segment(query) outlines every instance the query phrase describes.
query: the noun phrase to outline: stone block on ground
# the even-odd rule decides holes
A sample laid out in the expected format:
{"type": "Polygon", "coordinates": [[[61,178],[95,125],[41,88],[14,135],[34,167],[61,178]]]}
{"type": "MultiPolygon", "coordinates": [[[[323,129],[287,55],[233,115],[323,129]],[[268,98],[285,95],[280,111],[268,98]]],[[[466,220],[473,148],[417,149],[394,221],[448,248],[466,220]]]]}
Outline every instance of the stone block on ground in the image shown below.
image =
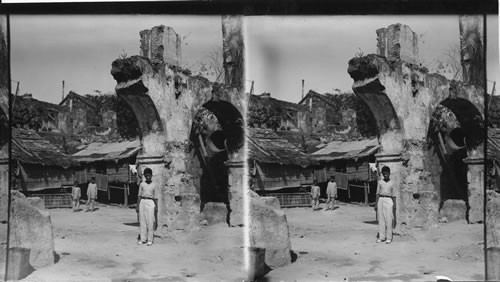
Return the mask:
{"type": "Polygon", "coordinates": [[[43,267],[54,263],[54,247],[53,230],[50,215],[47,211],[40,210],[30,204],[30,203],[19,191],[12,191],[11,205],[10,232],[10,248],[16,247],[30,249],[30,256],[29,260],[31,265],[35,268],[43,267]]]}
{"type": "Polygon", "coordinates": [[[210,202],[205,204],[202,211],[201,212],[201,220],[206,220],[208,225],[213,225],[219,223],[227,223],[227,219],[228,213],[227,207],[225,203],[220,203],[210,202]]]}
{"type": "Polygon", "coordinates": [[[45,210],[45,203],[43,199],[38,197],[27,197],[26,199],[30,204],[36,208],[41,210],[45,210]]]}
{"type": "Polygon", "coordinates": [[[269,267],[274,268],[282,266],[291,263],[291,245],[286,215],[283,210],[278,210],[266,204],[264,201],[257,197],[251,195],[250,200],[250,238],[251,246],[265,249],[265,262],[269,267]]]}
{"type": "Polygon", "coordinates": [[[440,218],[446,217],[447,221],[450,222],[460,220],[464,220],[466,219],[466,215],[467,209],[466,204],[464,200],[448,200],[444,201],[443,205],[440,210],[439,215],[440,218]]]}
{"type": "Polygon", "coordinates": [[[269,196],[265,196],[260,198],[264,201],[264,203],[276,209],[281,209],[281,206],[278,198],[276,197],[269,196]]]}
{"type": "Polygon", "coordinates": [[[30,250],[25,248],[19,248],[9,248],[9,261],[7,273],[7,280],[14,280],[16,281],[24,278],[34,271],[29,262],[30,258],[30,250]]]}

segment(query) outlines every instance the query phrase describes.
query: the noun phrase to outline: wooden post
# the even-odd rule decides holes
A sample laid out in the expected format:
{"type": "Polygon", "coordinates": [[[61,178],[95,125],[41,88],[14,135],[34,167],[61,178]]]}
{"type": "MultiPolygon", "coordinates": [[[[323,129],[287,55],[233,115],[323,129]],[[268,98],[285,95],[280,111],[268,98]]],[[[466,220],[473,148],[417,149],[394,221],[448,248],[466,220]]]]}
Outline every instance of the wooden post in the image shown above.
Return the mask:
{"type": "Polygon", "coordinates": [[[368,206],[368,193],[369,195],[368,191],[369,187],[368,182],[364,182],[364,189],[365,201],[365,205],[368,206]]]}
{"type": "Polygon", "coordinates": [[[108,197],[108,203],[110,200],[110,189],[111,189],[109,185],[108,185],[107,189],[108,197]]]}
{"type": "Polygon", "coordinates": [[[128,189],[129,184],[127,184],[129,183],[125,184],[124,195],[124,203],[125,207],[128,207],[128,191],[129,187],[128,189]]]}

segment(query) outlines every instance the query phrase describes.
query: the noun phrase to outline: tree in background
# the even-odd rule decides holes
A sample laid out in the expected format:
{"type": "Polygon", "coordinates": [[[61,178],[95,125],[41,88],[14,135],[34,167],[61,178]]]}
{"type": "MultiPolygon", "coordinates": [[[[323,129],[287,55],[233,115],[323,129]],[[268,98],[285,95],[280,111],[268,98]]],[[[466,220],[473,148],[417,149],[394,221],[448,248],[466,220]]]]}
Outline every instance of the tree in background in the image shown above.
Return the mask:
{"type": "Polygon", "coordinates": [[[14,100],[14,95],[11,95],[11,101],[16,101],[12,108],[12,126],[16,128],[28,128],[33,129],[37,131],[41,129],[42,125],[42,117],[49,115],[46,109],[39,103],[35,103],[30,99],[25,99],[21,97],[18,97],[14,100]]]}
{"type": "Polygon", "coordinates": [[[101,113],[110,110],[115,112],[117,117],[117,129],[120,136],[124,138],[134,138],[141,135],[140,134],[139,126],[134,113],[128,104],[124,100],[120,98],[115,94],[101,94],[100,91],[94,91],[99,95],[93,95],[87,94],[84,96],[98,106],[98,111],[101,113]]]}
{"type": "Polygon", "coordinates": [[[270,102],[265,99],[258,98],[251,95],[248,107],[247,122],[248,126],[253,127],[261,128],[263,127],[271,129],[276,130],[280,127],[281,123],[281,116],[283,113],[283,109],[279,107],[274,103],[270,102]]]}

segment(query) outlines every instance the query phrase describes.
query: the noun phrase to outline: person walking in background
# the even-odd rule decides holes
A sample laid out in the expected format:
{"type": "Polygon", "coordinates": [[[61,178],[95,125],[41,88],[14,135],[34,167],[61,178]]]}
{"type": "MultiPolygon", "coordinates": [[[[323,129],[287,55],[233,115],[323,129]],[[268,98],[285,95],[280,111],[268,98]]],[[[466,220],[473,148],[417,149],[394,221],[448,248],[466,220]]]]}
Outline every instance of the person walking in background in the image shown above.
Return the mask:
{"type": "Polygon", "coordinates": [[[73,208],[73,212],[75,212],[79,210],[81,194],[81,190],[79,186],[78,185],[78,181],[74,181],[74,184],[72,188],[72,192],[73,208]]]}
{"type": "Polygon", "coordinates": [[[313,211],[319,209],[319,204],[320,188],[321,187],[317,186],[317,182],[315,179],[311,188],[312,207],[313,211]]]}
{"type": "Polygon", "coordinates": [[[95,177],[93,177],[92,176],[91,181],[88,185],[87,192],[87,212],[90,211],[94,211],[95,200],[97,199],[97,185],[95,182],[95,177]]]}
{"type": "Polygon", "coordinates": [[[159,193],[156,183],[152,181],[152,170],[149,168],[145,168],[144,173],[145,180],[140,184],[138,194],[138,199],[140,226],[140,237],[138,243],[140,245],[146,243],[147,246],[152,246],[154,237],[154,232],[157,227],[158,197],[159,193]]]}
{"type": "Polygon", "coordinates": [[[335,176],[331,176],[327,186],[326,195],[327,193],[327,206],[326,210],[334,210],[335,208],[335,200],[337,197],[337,186],[335,180],[335,176]]]}
{"type": "Polygon", "coordinates": [[[376,242],[380,243],[385,241],[388,245],[392,242],[393,236],[393,208],[394,204],[393,200],[394,192],[394,188],[392,180],[390,178],[390,168],[385,165],[382,169],[383,180],[381,178],[378,182],[376,194],[376,204],[375,208],[377,212],[377,216],[379,229],[379,237],[376,242]]]}

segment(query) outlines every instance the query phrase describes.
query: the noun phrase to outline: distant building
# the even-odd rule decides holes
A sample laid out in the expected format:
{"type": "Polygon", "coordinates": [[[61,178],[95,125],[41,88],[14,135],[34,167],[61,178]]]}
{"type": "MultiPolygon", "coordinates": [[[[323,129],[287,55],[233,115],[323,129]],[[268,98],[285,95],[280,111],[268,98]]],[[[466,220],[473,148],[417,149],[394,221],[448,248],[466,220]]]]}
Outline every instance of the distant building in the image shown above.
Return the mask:
{"type": "MultiPolygon", "coordinates": [[[[22,109],[21,112],[22,112],[29,108],[34,110],[39,115],[40,121],[38,122],[28,122],[21,126],[23,128],[37,131],[60,132],[65,133],[67,130],[64,121],[68,116],[68,112],[65,107],[50,103],[34,99],[31,93],[27,93],[19,96],[12,96],[14,116],[14,122],[16,122],[16,114],[15,110],[22,109]]],[[[22,119],[22,117],[18,117],[18,119],[22,119]]],[[[21,114],[28,114],[26,113],[18,113],[21,114]]]]}
{"type": "MultiPolygon", "coordinates": [[[[309,132],[309,112],[307,107],[294,103],[272,98],[270,93],[263,93],[259,95],[250,95],[250,108],[255,109],[259,108],[267,110],[267,114],[274,115],[270,117],[273,121],[266,120],[262,120],[256,124],[248,124],[252,127],[263,128],[268,128],[278,130],[283,130],[299,132],[309,132]]],[[[250,123],[256,123],[250,118],[250,123]]]]}
{"type": "Polygon", "coordinates": [[[72,91],[70,91],[68,95],[58,104],[64,107],[70,112],[68,123],[69,134],[83,134],[87,130],[89,126],[99,126],[100,122],[100,114],[97,106],[91,101],[87,98],[72,91]]]}
{"type": "Polygon", "coordinates": [[[310,90],[306,95],[298,104],[307,107],[310,114],[310,119],[309,121],[312,134],[321,134],[333,137],[344,137],[347,139],[358,139],[361,135],[366,136],[373,135],[376,131],[376,126],[370,111],[368,107],[358,98],[353,93],[335,94],[336,95],[327,93],[323,94],[310,90]],[[357,115],[361,112],[361,116],[357,115]]]}
{"type": "Polygon", "coordinates": [[[11,163],[14,173],[14,189],[19,190],[27,194],[44,190],[57,189],[73,185],[74,179],[74,170],[81,165],[69,156],[65,154],[55,145],[32,130],[12,128],[12,152],[11,163]]]}

